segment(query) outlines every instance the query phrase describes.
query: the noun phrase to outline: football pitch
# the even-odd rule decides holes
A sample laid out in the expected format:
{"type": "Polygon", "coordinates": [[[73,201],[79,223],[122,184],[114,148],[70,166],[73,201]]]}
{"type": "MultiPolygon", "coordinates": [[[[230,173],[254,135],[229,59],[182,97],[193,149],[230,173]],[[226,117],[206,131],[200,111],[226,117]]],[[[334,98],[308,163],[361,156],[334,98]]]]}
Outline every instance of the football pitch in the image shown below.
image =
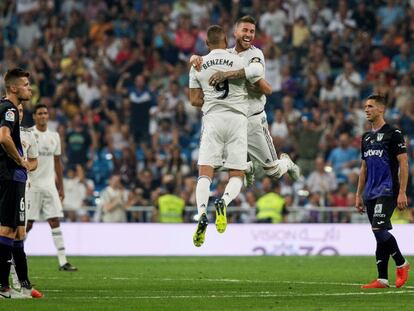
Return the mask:
{"type": "MultiPolygon", "coordinates": [[[[46,295],[43,299],[18,300],[0,300],[0,310],[173,310],[400,310],[413,310],[414,296],[414,279],[412,275],[405,287],[398,289],[392,287],[380,290],[361,290],[360,285],[376,278],[375,257],[72,257],[71,262],[79,268],[78,272],[71,273],[57,271],[57,259],[53,257],[30,257],[29,262],[32,283],[46,295]]],[[[394,284],[395,276],[394,263],[390,259],[390,283],[394,284]]],[[[414,263],[414,256],[407,259],[414,263]]]]}

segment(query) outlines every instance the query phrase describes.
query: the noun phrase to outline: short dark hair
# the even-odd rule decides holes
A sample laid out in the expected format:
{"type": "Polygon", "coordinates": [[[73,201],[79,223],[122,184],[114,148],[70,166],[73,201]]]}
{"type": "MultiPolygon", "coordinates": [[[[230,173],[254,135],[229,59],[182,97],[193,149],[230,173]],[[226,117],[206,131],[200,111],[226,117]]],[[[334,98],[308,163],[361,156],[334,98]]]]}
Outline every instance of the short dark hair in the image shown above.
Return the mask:
{"type": "Polygon", "coordinates": [[[236,25],[239,25],[241,23],[249,23],[255,25],[256,25],[256,21],[253,17],[249,15],[246,15],[241,17],[236,21],[236,25]]]}
{"type": "Polygon", "coordinates": [[[387,105],[385,96],[384,96],[381,94],[373,94],[369,96],[368,96],[367,100],[374,100],[375,102],[385,106],[387,105]]]}
{"type": "Polygon", "coordinates": [[[30,77],[30,73],[20,68],[14,68],[7,71],[4,77],[5,85],[6,89],[9,89],[12,84],[16,82],[16,80],[20,78],[25,77],[29,78],[30,77]]]}
{"type": "Polygon", "coordinates": [[[216,45],[223,41],[226,35],[222,27],[218,25],[213,25],[209,27],[207,31],[207,41],[211,44],[216,45]]]}
{"type": "Polygon", "coordinates": [[[37,111],[38,110],[42,108],[44,108],[48,109],[48,106],[46,104],[42,103],[39,103],[35,105],[33,112],[34,115],[37,111]]]}

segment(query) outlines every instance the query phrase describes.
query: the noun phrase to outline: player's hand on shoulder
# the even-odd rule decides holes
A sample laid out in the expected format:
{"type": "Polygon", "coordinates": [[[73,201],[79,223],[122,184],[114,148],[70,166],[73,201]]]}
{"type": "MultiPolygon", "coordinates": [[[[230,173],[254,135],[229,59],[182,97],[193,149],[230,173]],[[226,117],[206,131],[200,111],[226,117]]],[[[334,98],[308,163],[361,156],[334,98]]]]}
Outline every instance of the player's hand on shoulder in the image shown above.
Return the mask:
{"type": "Polygon", "coordinates": [[[360,214],[363,214],[364,212],[364,205],[362,197],[357,195],[355,201],[355,207],[360,214]]]}
{"type": "Polygon", "coordinates": [[[400,191],[397,200],[397,206],[399,210],[405,210],[408,206],[408,202],[406,194],[407,193],[401,192],[400,191]]]}
{"type": "Polygon", "coordinates": [[[197,55],[192,55],[190,58],[190,65],[197,71],[201,71],[201,66],[203,62],[203,58],[201,56],[197,55]]]}

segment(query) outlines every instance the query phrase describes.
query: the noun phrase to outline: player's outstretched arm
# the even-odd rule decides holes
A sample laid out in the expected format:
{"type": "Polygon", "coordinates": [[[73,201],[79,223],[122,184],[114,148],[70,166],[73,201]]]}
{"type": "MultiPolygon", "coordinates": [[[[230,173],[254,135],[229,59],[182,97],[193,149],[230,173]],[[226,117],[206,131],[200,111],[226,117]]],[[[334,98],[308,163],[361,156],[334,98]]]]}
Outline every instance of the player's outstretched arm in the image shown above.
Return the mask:
{"type": "Polygon", "coordinates": [[[190,88],[189,91],[189,99],[191,103],[192,106],[198,107],[202,107],[204,103],[204,94],[201,88],[190,88]]]}
{"type": "Polygon", "coordinates": [[[399,180],[400,184],[399,193],[397,199],[397,206],[399,210],[403,210],[407,208],[408,204],[407,195],[406,197],[406,192],[408,181],[408,173],[409,169],[408,166],[408,158],[407,153],[402,153],[397,156],[398,162],[399,162],[400,174],[399,180]]]}
{"type": "Polygon", "coordinates": [[[361,165],[360,173],[359,177],[357,190],[356,195],[355,207],[358,211],[361,215],[364,211],[364,205],[362,195],[365,187],[366,179],[366,164],[365,160],[362,160],[361,165]]]}

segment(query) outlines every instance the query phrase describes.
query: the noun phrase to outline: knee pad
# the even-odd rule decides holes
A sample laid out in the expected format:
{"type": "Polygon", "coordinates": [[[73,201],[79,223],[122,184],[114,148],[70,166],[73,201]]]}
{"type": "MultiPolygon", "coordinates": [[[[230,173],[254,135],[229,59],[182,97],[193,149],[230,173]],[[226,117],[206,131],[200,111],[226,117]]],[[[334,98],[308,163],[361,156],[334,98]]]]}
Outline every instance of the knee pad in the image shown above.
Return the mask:
{"type": "Polygon", "coordinates": [[[378,243],[383,243],[385,242],[392,236],[387,229],[383,229],[379,230],[373,230],[374,235],[378,243]]]}

